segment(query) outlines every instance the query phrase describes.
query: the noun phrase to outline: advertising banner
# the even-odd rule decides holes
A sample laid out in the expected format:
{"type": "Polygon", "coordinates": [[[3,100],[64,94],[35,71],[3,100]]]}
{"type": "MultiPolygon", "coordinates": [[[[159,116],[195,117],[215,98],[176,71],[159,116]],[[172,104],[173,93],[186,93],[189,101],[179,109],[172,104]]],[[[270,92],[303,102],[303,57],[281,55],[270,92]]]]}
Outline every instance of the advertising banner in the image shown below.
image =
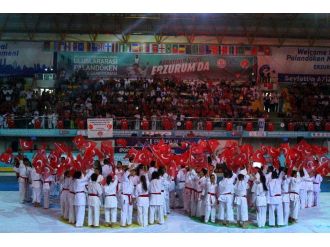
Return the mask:
{"type": "Polygon", "coordinates": [[[87,134],[88,138],[109,138],[113,137],[113,119],[111,118],[94,118],[92,119],[87,119],[87,125],[88,129],[87,130],[87,134]]]}
{"type": "Polygon", "coordinates": [[[45,69],[53,66],[53,52],[49,51],[44,51],[44,46],[43,42],[6,42],[0,41],[0,76],[9,76],[13,75],[20,76],[32,76],[36,73],[40,73],[45,72],[45,69]]]}
{"type": "Polygon", "coordinates": [[[58,55],[58,62],[57,67],[59,70],[64,69],[66,73],[71,74],[77,71],[82,70],[88,74],[89,78],[112,77],[128,77],[130,78],[145,77],[149,78],[155,76],[170,78],[202,78],[206,79],[211,78],[221,78],[227,80],[233,80],[231,79],[246,81],[252,73],[256,60],[254,56],[213,56],[191,55],[153,54],[130,54],[120,53],[116,54],[110,53],[94,53],[72,52],[60,52],[58,55]]]}
{"type": "Polygon", "coordinates": [[[264,78],[269,77],[280,82],[293,83],[291,82],[304,83],[310,82],[321,83],[330,83],[330,48],[315,48],[293,47],[280,47],[282,48],[271,47],[271,56],[258,56],[258,74],[259,78],[264,78]]]}

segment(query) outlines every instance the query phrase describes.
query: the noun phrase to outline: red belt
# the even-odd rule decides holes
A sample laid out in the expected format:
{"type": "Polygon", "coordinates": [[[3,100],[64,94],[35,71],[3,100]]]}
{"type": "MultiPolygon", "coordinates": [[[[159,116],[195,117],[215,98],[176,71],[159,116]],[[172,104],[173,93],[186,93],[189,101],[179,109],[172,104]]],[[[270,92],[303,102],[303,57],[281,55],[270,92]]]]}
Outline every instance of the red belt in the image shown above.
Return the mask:
{"type": "Polygon", "coordinates": [[[98,194],[96,194],[90,193],[92,194],[88,194],[88,196],[98,196],[98,194]]]}
{"type": "Polygon", "coordinates": [[[141,194],[143,195],[139,195],[139,197],[149,197],[149,195],[147,194],[141,194]]]}
{"type": "Polygon", "coordinates": [[[131,194],[126,194],[122,193],[122,195],[124,195],[128,196],[129,200],[129,205],[132,205],[132,199],[131,194]]]}
{"type": "Polygon", "coordinates": [[[280,194],[276,194],[273,196],[271,197],[277,197],[282,195],[280,194]]]}
{"type": "Polygon", "coordinates": [[[108,194],[110,195],[105,195],[105,197],[110,196],[116,196],[116,194],[108,194]]]}
{"type": "Polygon", "coordinates": [[[210,200],[213,205],[212,197],[211,196],[216,196],[216,194],[214,193],[208,192],[209,196],[210,194],[210,200]]]}
{"type": "Polygon", "coordinates": [[[149,194],[160,195],[161,195],[161,192],[154,192],[152,193],[149,194]]]}
{"type": "Polygon", "coordinates": [[[75,194],[75,192],[69,191],[71,194],[75,194]]]}

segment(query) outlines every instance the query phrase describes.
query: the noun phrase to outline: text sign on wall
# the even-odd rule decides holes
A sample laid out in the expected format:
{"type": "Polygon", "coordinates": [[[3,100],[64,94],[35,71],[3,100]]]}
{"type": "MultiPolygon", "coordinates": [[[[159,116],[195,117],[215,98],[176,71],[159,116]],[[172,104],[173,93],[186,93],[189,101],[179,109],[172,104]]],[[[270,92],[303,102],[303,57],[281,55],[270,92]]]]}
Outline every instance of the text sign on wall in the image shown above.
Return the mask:
{"type": "Polygon", "coordinates": [[[87,119],[87,132],[88,138],[112,138],[113,136],[113,119],[111,118],[95,118],[91,119],[87,119]]]}

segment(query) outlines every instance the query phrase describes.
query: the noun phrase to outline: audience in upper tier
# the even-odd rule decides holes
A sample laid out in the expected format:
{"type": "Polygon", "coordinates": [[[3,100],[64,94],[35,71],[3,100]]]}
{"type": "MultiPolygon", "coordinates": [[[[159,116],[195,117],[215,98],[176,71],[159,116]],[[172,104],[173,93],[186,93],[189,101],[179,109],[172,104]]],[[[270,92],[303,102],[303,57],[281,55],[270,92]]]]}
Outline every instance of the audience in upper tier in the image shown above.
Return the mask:
{"type": "MultiPolygon", "coordinates": [[[[329,90],[328,86],[314,85],[303,86],[293,85],[277,91],[265,92],[255,83],[240,84],[233,81],[215,80],[189,80],[149,79],[112,79],[108,80],[102,79],[94,81],[78,78],[75,83],[64,81],[58,83],[54,89],[46,90],[33,90],[34,83],[28,85],[23,79],[14,78],[0,85],[0,128],[12,127],[14,126],[18,128],[35,127],[36,123],[42,128],[57,128],[59,122],[63,123],[62,128],[77,128],[80,121],[83,121],[90,117],[112,117],[118,119],[127,118],[131,127],[135,127],[135,123],[146,119],[151,122],[168,118],[175,122],[179,121],[183,122],[188,118],[203,119],[195,121],[195,127],[202,129],[205,121],[211,120],[217,128],[217,122],[222,123],[221,119],[230,118],[233,122],[247,118],[262,118],[269,119],[270,114],[274,117],[284,118],[285,123],[295,122],[295,130],[301,130],[299,123],[305,128],[308,121],[313,121],[316,126],[324,128],[325,123],[329,121],[329,90]]],[[[119,120],[118,120],[115,127],[119,127],[119,120]]],[[[218,127],[224,126],[224,124],[219,124],[218,127]]]]}

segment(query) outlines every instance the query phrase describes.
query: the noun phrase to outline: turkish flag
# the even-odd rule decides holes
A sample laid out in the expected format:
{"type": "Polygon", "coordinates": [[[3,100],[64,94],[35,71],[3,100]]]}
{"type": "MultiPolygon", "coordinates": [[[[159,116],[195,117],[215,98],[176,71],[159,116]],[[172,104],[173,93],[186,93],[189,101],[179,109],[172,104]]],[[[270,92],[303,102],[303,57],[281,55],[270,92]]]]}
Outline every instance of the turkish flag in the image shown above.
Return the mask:
{"type": "Polygon", "coordinates": [[[19,139],[19,143],[22,150],[24,151],[28,150],[32,150],[33,148],[33,141],[28,141],[23,139],[19,139]]]}
{"type": "Polygon", "coordinates": [[[114,152],[114,150],[113,145],[111,141],[102,141],[101,144],[101,150],[105,155],[109,155],[113,156],[114,152]]]}
{"type": "Polygon", "coordinates": [[[127,146],[127,142],[126,139],[121,138],[116,140],[116,144],[119,146],[121,146],[125,148],[127,146]]]}
{"type": "Polygon", "coordinates": [[[69,152],[70,149],[69,148],[65,143],[59,143],[55,142],[54,144],[55,148],[55,152],[61,155],[61,154],[69,152]]]}
{"type": "Polygon", "coordinates": [[[11,162],[13,155],[8,153],[2,153],[0,156],[0,160],[2,163],[6,163],[7,164],[11,163],[11,162]]]}
{"type": "Polygon", "coordinates": [[[264,166],[266,163],[266,161],[263,155],[263,151],[259,150],[256,150],[252,156],[252,160],[255,162],[259,162],[263,164],[264,166]]]}
{"type": "Polygon", "coordinates": [[[219,141],[214,139],[209,140],[207,141],[208,143],[209,148],[213,154],[215,151],[216,151],[219,146],[219,141]]]}
{"type": "Polygon", "coordinates": [[[138,150],[134,148],[130,148],[128,152],[124,158],[128,158],[132,157],[135,158],[138,152],[138,150]]]}
{"type": "Polygon", "coordinates": [[[77,147],[80,151],[82,148],[83,148],[86,141],[84,137],[81,135],[77,135],[79,136],[74,137],[73,142],[77,147]]]}

